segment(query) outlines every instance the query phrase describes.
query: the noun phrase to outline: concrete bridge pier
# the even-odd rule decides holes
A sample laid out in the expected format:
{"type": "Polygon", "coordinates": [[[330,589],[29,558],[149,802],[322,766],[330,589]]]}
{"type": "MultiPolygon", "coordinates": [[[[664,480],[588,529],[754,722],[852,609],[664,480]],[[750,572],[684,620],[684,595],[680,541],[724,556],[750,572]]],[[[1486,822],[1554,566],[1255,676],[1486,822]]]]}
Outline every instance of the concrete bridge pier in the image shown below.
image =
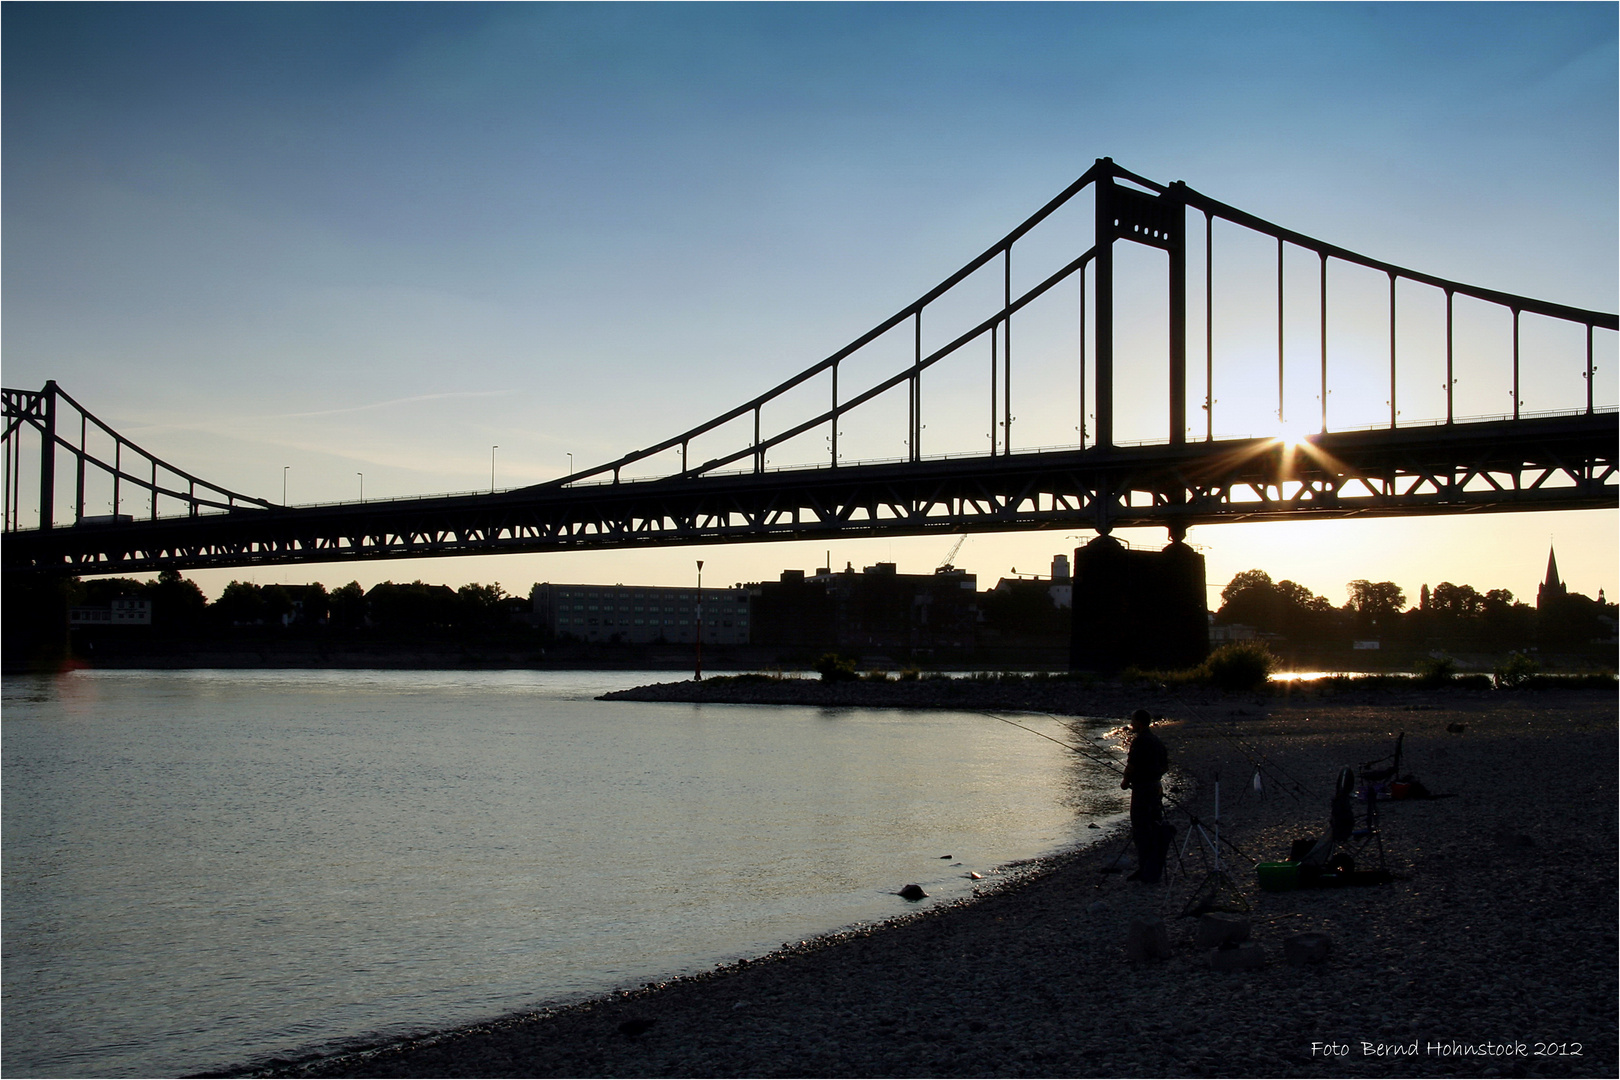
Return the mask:
{"type": "Polygon", "coordinates": [[[1202,662],[1208,651],[1208,617],[1205,598],[1205,558],[1185,543],[1185,526],[1171,526],[1171,543],[1159,551],[1130,549],[1106,533],[1077,549],[1074,556],[1070,670],[1112,675],[1131,665],[1146,670],[1170,670],[1192,667],[1202,662]]]}
{"type": "Polygon", "coordinates": [[[72,580],[61,575],[26,570],[6,569],[3,574],[4,605],[0,605],[0,623],[3,627],[3,644],[0,649],[5,673],[60,670],[70,657],[69,620],[69,592],[72,580]]]}

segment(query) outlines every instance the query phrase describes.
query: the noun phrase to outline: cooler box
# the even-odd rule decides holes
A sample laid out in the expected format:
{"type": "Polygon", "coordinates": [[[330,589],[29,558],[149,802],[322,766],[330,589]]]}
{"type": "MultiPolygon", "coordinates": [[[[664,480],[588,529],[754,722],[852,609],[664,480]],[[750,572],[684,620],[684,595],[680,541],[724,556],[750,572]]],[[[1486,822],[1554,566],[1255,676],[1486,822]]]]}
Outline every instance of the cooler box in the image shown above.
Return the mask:
{"type": "Polygon", "coordinates": [[[1298,887],[1300,862],[1285,861],[1283,862],[1262,862],[1256,865],[1259,887],[1268,891],[1288,891],[1298,887]]]}

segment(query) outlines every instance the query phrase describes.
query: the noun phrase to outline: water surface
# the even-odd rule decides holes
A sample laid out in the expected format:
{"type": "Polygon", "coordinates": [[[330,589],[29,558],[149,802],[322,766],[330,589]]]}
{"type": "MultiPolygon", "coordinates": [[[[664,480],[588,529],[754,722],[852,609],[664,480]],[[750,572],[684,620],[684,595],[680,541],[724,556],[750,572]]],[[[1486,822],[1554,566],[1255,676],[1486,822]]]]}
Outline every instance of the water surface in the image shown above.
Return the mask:
{"type": "MultiPolygon", "coordinates": [[[[1056,744],[975,713],[597,702],[595,694],[659,679],[650,672],[97,672],[5,679],[3,704],[4,1070],[9,1076],[166,1075],[464,1022],[683,973],[907,909],[892,892],[915,880],[939,901],[969,894],[968,876],[1072,845],[1120,805],[1114,783],[1056,744]]],[[[1075,737],[1050,717],[1019,720],[1059,739],[1075,737]]]]}

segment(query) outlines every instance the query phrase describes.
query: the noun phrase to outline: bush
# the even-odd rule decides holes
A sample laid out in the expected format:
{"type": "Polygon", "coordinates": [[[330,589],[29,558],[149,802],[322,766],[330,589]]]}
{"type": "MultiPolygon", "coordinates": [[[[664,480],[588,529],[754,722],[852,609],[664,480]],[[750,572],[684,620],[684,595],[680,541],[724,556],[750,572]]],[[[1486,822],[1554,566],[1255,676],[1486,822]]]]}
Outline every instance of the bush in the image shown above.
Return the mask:
{"type": "Polygon", "coordinates": [[[1122,684],[1129,687],[1145,684],[1165,688],[1208,683],[1210,674],[1204,665],[1192,668],[1175,670],[1145,670],[1133,665],[1122,670],[1119,677],[1122,684]]]}
{"type": "Polygon", "coordinates": [[[1428,688],[1437,687],[1451,682],[1456,673],[1456,663],[1448,656],[1434,657],[1423,657],[1416,665],[1416,681],[1419,686],[1428,688]]]}
{"type": "Polygon", "coordinates": [[[889,675],[883,670],[874,668],[867,672],[861,677],[863,681],[874,682],[886,682],[890,681],[889,675]]]}
{"type": "Polygon", "coordinates": [[[781,676],[776,674],[760,673],[741,673],[733,675],[711,675],[703,681],[713,686],[740,685],[747,685],[771,683],[781,681],[781,676]]]}
{"type": "Polygon", "coordinates": [[[1523,687],[1540,671],[1540,664],[1534,659],[1523,653],[1513,653],[1501,664],[1494,669],[1495,685],[1500,689],[1515,689],[1523,687]]]}
{"type": "Polygon", "coordinates": [[[905,668],[899,673],[898,680],[902,682],[910,682],[919,681],[920,673],[918,669],[912,668],[905,668]]]}
{"type": "Polygon", "coordinates": [[[1202,665],[1211,685],[1223,691],[1249,691],[1266,689],[1278,661],[1263,644],[1252,642],[1231,642],[1213,651],[1202,665]]]}
{"type": "Polygon", "coordinates": [[[813,668],[821,674],[822,682],[833,682],[854,681],[858,678],[854,659],[842,657],[835,653],[828,653],[819,658],[813,668]]]}

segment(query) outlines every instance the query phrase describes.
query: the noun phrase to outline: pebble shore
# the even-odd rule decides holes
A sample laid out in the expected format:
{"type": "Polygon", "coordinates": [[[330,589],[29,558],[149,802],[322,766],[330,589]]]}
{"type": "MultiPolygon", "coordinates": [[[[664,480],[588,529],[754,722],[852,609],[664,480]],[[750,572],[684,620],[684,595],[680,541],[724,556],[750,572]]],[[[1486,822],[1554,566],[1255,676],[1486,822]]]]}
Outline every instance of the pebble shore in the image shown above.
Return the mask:
{"type": "MultiPolygon", "coordinates": [[[[1614,691],[1397,691],[1327,697],[1089,690],[1053,682],[1046,690],[1075,697],[1021,706],[1078,715],[1121,715],[1140,704],[1167,717],[1159,727],[1190,808],[1207,819],[1222,777],[1222,834],[1243,852],[1223,855],[1233,894],[1245,905],[1267,962],[1258,971],[1218,972],[1193,941],[1197,919],[1179,917],[1208,871],[1195,848],[1155,887],[1100,872],[1119,840],[1055,858],[1017,884],[955,905],[897,903],[895,922],[792,944],[769,956],[580,1003],[320,1059],[272,1062],[227,1076],[1614,1076],[1620,1066],[1617,985],[1617,711],[1614,691]],[[1335,771],[1390,754],[1399,731],[1407,732],[1405,768],[1442,799],[1380,803],[1390,884],[1272,893],[1257,889],[1253,861],[1285,858],[1292,839],[1325,829],[1335,771]],[[1131,964],[1123,951],[1131,919],[1158,916],[1169,926],[1170,958],[1131,964]],[[1333,954],[1320,966],[1292,967],[1283,962],[1283,939],[1310,930],[1331,936],[1333,954]],[[1265,795],[1251,787],[1257,761],[1264,767],[1265,795]]],[[[948,707],[1011,708],[983,686],[985,701],[951,702],[948,707]]],[[[1180,852],[1189,820],[1172,811],[1180,852]]]]}

